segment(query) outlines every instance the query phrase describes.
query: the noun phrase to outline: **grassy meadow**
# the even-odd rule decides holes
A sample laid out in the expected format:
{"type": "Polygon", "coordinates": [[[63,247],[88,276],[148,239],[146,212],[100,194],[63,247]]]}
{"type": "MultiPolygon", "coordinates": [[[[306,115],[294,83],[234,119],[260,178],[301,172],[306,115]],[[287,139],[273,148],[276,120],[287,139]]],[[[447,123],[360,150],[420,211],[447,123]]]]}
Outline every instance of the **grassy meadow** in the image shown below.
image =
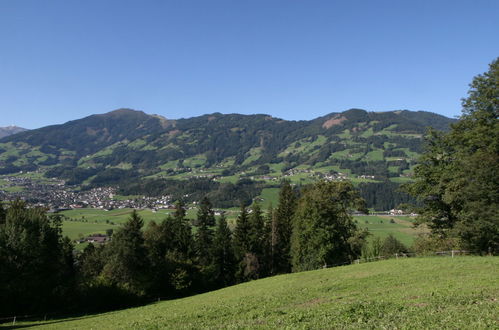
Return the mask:
{"type": "Polygon", "coordinates": [[[462,328],[473,329],[498,328],[499,264],[499,257],[433,257],[390,260],[277,276],[250,282],[207,293],[180,299],[155,303],[146,306],[101,314],[36,322],[15,323],[21,327],[36,326],[49,329],[142,329],[259,328],[328,329],[332,328],[365,329],[457,329],[462,328]]]}
{"type": "MultiPolygon", "coordinates": [[[[105,233],[107,229],[116,229],[127,220],[133,210],[131,209],[117,209],[109,211],[88,208],[63,211],[61,214],[72,220],[63,221],[63,234],[73,240],[93,234],[100,233],[105,233]]],[[[422,229],[413,229],[413,219],[409,217],[381,216],[355,216],[354,218],[360,227],[368,229],[372,235],[371,237],[379,237],[383,239],[390,233],[407,246],[411,246],[417,234],[422,232],[422,229]],[[392,218],[396,223],[389,223],[392,218]]],[[[161,222],[173,210],[160,210],[156,212],[147,209],[143,210],[138,210],[139,215],[143,218],[146,226],[151,221],[161,222]]],[[[263,198],[262,207],[264,212],[271,203],[274,207],[278,204],[278,188],[267,188],[262,191],[261,197],[263,198]]],[[[235,226],[235,222],[238,212],[238,208],[227,210],[228,221],[231,226],[235,226]]],[[[193,220],[196,216],[197,209],[191,209],[187,211],[187,217],[193,220]]]]}

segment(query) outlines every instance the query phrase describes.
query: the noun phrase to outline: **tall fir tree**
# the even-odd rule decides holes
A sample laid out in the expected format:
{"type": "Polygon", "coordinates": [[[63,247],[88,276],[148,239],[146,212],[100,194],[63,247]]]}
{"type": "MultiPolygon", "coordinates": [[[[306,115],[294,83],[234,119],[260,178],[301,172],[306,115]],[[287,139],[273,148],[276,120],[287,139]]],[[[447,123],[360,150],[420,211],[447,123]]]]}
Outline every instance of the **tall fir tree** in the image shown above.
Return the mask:
{"type": "Polygon", "coordinates": [[[234,278],[236,261],[232,244],[232,234],[228,226],[225,215],[223,213],[219,220],[215,230],[212,248],[213,264],[214,271],[213,275],[215,283],[218,287],[222,287],[230,285],[234,283],[234,278]]]}
{"type": "Polygon", "coordinates": [[[108,252],[107,256],[108,260],[103,269],[102,274],[108,281],[134,293],[140,295],[146,294],[147,279],[149,267],[146,248],[144,244],[144,239],[142,229],[144,223],[142,218],[138,214],[136,210],[134,210],[125,224],[113,235],[113,239],[106,248],[108,252]]]}
{"type": "Polygon", "coordinates": [[[263,250],[264,248],[263,257],[264,269],[263,271],[265,276],[274,275],[275,273],[275,257],[276,235],[276,219],[274,210],[271,204],[270,205],[264,218],[264,235],[263,250]]]}
{"type": "Polygon", "coordinates": [[[248,211],[246,207],[242,204],[240,210],[240,212],[237,218],[233,236],[233,244],[235,253],[238,260],[242,260],[244,256],[250,249],[250,231],[251,229],[249,221],[248,211]]]}
{"type": "Polygon", "coordinates": [[[177,250],[181,253],[187,258],[191,258],[194,253],[194,243],[192,235],[192,230],[190,225],[186,217],[186,213],[185,204],[181,201],[177,201],[175,205],[175,210],[173,214],[172,224],[175,229],[175,241],[177,245],[177,250]]]}
{"type": "Polygon", "coordinates": [[[290,252],[291,248],[291,239],[293,227],[293,219],[297,202],[297,197],[295,192],[289,181],[284,181],[282,184],[279,195],[279,203],[275,213],[273,242],[274,244],[274,273],[287,273],[291,271],[291,256],[290,252]]]}
{"type": "Polygon", "coordinates": [[[195,247],[197,259],[201,267],[205,267],[209,266],[212,262],[211,249],[213,237],[213,230],[211,229],[215,224],[215,219],[214,210],[212,209],[212,205],[208,198],[204,197],[200,203],[197,214],[196,224],[197,230],[195,237],[195,247]]]}
{"type": "Polygon", "coordinates": [[[248,211],[244,204],[241,204],[241,209],[240,213],[237,218],[236,222],[236,226],[234,230],[233,241],[233,245],[236,258],[237,262],[237,268],[235,276],[237,281],[240,282],[244,281],[248,279],[246,265],[249,265],[254,260],[253,256],[250,251],[251,245],[250,234],[251,236],[251,224],[250,224],[248,211]]]}
{"type": "Polygon", "coordinates": [[[71,295],[73,280],[73,247],[69,239],[63,237],[61,227],[62,221],[59,216],[47,216],[45,210],[38,208],[28,208],[23,201],[18,200],[11,203],[4,214],[4,221],[0,223],[0,295],[2,299],[0,306],[0,315],[21,313],[49,311],[51,309],[63,310],[66,306],[64,304],[71,295]]]}

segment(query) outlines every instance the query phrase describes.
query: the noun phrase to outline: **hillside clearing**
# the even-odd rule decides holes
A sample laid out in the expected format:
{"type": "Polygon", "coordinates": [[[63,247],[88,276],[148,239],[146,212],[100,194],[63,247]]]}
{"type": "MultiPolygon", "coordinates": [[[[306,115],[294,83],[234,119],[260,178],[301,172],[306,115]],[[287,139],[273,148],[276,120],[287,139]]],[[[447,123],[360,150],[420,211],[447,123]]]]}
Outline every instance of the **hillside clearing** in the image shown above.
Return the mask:
{"type": "Polygon", "coordinates": [[[15,325],[68,329],[82,328],[107,329],[127,328],[144,329],[175,328],[279,328],[283,327],[306,328],[497,328],[499,281],[497,274],[499,267],[499,257],[461,257],[453,258],[435,257],[391,260],[272,277],[186,298],[152,304],[147,306],[108,313],[61,320],[54,320],[36,323],[19,323],[15,325]]]}

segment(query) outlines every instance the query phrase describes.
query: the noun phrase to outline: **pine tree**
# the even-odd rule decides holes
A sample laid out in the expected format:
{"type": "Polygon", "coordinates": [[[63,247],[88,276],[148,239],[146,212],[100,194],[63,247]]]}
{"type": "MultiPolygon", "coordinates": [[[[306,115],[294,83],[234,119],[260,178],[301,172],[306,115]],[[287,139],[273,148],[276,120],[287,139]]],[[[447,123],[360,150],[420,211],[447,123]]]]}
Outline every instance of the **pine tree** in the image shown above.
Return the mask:
{"type": "Polygon", "coordinates": [[[210,247],[212,246],[213,234],[211,227],[215,225],[215,219],[214,212],[212,208],[212,205],[208,199],[204,197],[201,202],[197,213],[197,217],[196,226],[197,228],[195,244],[196,253],[199,264],[203,267],[209,266],[212,262],[210,247]]]}
{"type": "Polygon", "coordinates": [[[45,210],[38,208],[28,208],[24,202],[18,200],[11,203],[4,216],[4,221],[0,223],[0,284],[0,296],[5,304],[0,304],[0,314],[7,313],[21,313],[46,311],[52,308],[62,310],[73,284],[73,247],[70,241],[62,236],[61,225],[62,221],[59,215],[47,216],[45,210]]]}
{"type": "Polygon", "coordinates": [[[233,244],[235,253],[238,260],[242,260],[245,254],[245,253],[249,252],[250,248],[250,231],[251,229],[248,216],[248,212],[247,208],[243,205],[241,205],[240,213],[237,218],[233,236],[233,244]]]}
{"type": "Polygon", "coordinates": [[[213,258],[214,278],[216,285],[221,286],[227,286],[234,283],[235,266],[236,262],[232,242],[232,234],[227,224],[225,214],[222,214],[218,222],[214,235],[212,251],[213,258]]]}
{"type": "Polygon", "coordinates": [[[249,252],[253,253],[259,257],[263,255],[263,250],[265,235],[264,218],[259,203],[254,203],[251,208],[251,212],[249,216],[249,252]]]}
{"type": "Polygon", "coordinates": [[[291,257],[290,253],[291,245],[291,239],[293,223],[293,219],[297,202],[297,197],[292,187],[288,181],[284,181],[279,194],[279,204],[275,212],[275,220],[273,240],[274,244],[274,269],[275,273],[287,273],[291,271],[291,257]]]}
{"type": "Polygon", "coordinates": [[[263,260],[263,271],[265,276],[271,275],[275,274],[274,266],[275,258],[276,232],[276,219],[274,210],[271,204],[265,216],[264,225],[263,260]]]}
{"type": "Polygon", "coordinates": [[[103,270],[103,276],[112,283],[120,286],[136,294],[143,295],[145,292],[147,283],[148,265],[147,252],[144,243],[144,239],[142,231],[143,224],[143,220],[138,214],[136,210],[134,210],[125,224],[113,235],[113,239],[107,247],[108,255],[108,260],[103,270]]]}
{"type": "Polygon", "coordinates": [[[173,213],[172,229],[174,229],[174,242],[176,243],[178,252],[182,253],[185,257],[190,259],[194,253],[194,244],[191,227],[187,221],[186,216],[185,204],[181,201],[177,201],[175,205],[175,210],[173,213]]]}
{"type": "Polygon", "coordinates": [[[250,252],[251,246],[251,242],[250,238],[251,232],[251,225],[249,221],[249,217],[247,208],[242,203],[240,213],[236,221],[236,226],[234,230],[233,241],[234,250],[236,258],[238,264],[235,277],[240,282],[248,280],[248,271],[246,266],[254,264],[254,259],[252,253],[250,252]]]}
{"type": "Polygon", "coordinates": [[[6,219],[6,212],[3,206],[3,203],[0,199],[0,225],[4,224],[6,219]]]}

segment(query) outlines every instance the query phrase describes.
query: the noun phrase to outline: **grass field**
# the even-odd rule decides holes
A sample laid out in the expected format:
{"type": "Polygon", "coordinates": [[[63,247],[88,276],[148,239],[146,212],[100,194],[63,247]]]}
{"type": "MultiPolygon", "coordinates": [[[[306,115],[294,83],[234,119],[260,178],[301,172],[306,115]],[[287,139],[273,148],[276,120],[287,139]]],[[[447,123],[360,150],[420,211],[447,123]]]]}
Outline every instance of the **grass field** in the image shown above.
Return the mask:
{"type": "MultiPolygon", "coordinates": [[[[60,212],[65,216],[76,221],[63,221],[63,234],[74,240],[82,236],[86,237],[92,234],[99,233],[105,233],[106,229],[113,229],[115,230],[129,218],[132,209],[117,209],[109,211],[105,211],[100,209],[77,209],[60,212]]],[[[392,233],[396,238],[410,248],[416,236],[425,230],[412,228],[413,219],[409,217],[381,216],[355,216],[354,218],[360,227],[368,229],[372,235],[371,237],[378,237],[383,238],[392,233]],[[390,219],[394,219],[395,223],[390,223],[390,219]]],[[[260,196],[264,199],[261,205],[264,213],[271,202],[275,208],[278,203],[278,188],[265,188],[260,196]]],[[[139,210],[138,213],[144,220],[145,225],[151,221],[161,222],[171,210],[161,210],[157,212],[153,212],[150,210],[139,210]]],[[[228,221],[232,228],[234,227],[236,218],[239,213],[239,208],[234,208],[226,210],[228,221]]],[[[196,216],[197,209],[191,209],[187,211],[187,217],[193,220],[196,216]]]]}
{"type": "Polygon", "coordinates": [[[405,245],[409,247],[411,246],[414,240],[417,235],[424,232],[425,230],[421,228],[417,229],[413,228],[413,219],[409,217],[383,216],[354,216],[360,227],[367,228],[372,235],[372,237],[379,237],[383,239],[391,233],[391,234],[405,245]],[[389,223],[392,218],[395,223],[389,223]]]}
{"type": "MultiPolygon", "coordinates": [[[[100,209],[76,209],[60,212],[65,216],[76,221],[63,221],[62,227],[63,231],[63,235],[67,236],[73,240],[80,238],[81,236],[85,237],[97,233],[105,233],[106,229],[112,229],[116,230],[122,224],[127,221],[133,209],[117,209],[109,211],[105,211],[100,209]]],[[[138,210],[139,214],[144,220],[145,227],[151,221],[161,222],[172,210],[161,210],[157,212],[153,212],[150,210],[138,210]]],[[[196,210],[187,210],[187,217],[191,219],[195,218],[196,210]]]]}
{"type": "Polygon", "coordinates": [[[481,329],[498,327],[499,263],[499,257],[435,257],[390,260],[272,277],[186,298],[156,303],[147,306],[102,314],[41,322],[17,323],[20,327],[38,326],[50,329],[164,329],[241,328],[344,329],[481,329]]]}

